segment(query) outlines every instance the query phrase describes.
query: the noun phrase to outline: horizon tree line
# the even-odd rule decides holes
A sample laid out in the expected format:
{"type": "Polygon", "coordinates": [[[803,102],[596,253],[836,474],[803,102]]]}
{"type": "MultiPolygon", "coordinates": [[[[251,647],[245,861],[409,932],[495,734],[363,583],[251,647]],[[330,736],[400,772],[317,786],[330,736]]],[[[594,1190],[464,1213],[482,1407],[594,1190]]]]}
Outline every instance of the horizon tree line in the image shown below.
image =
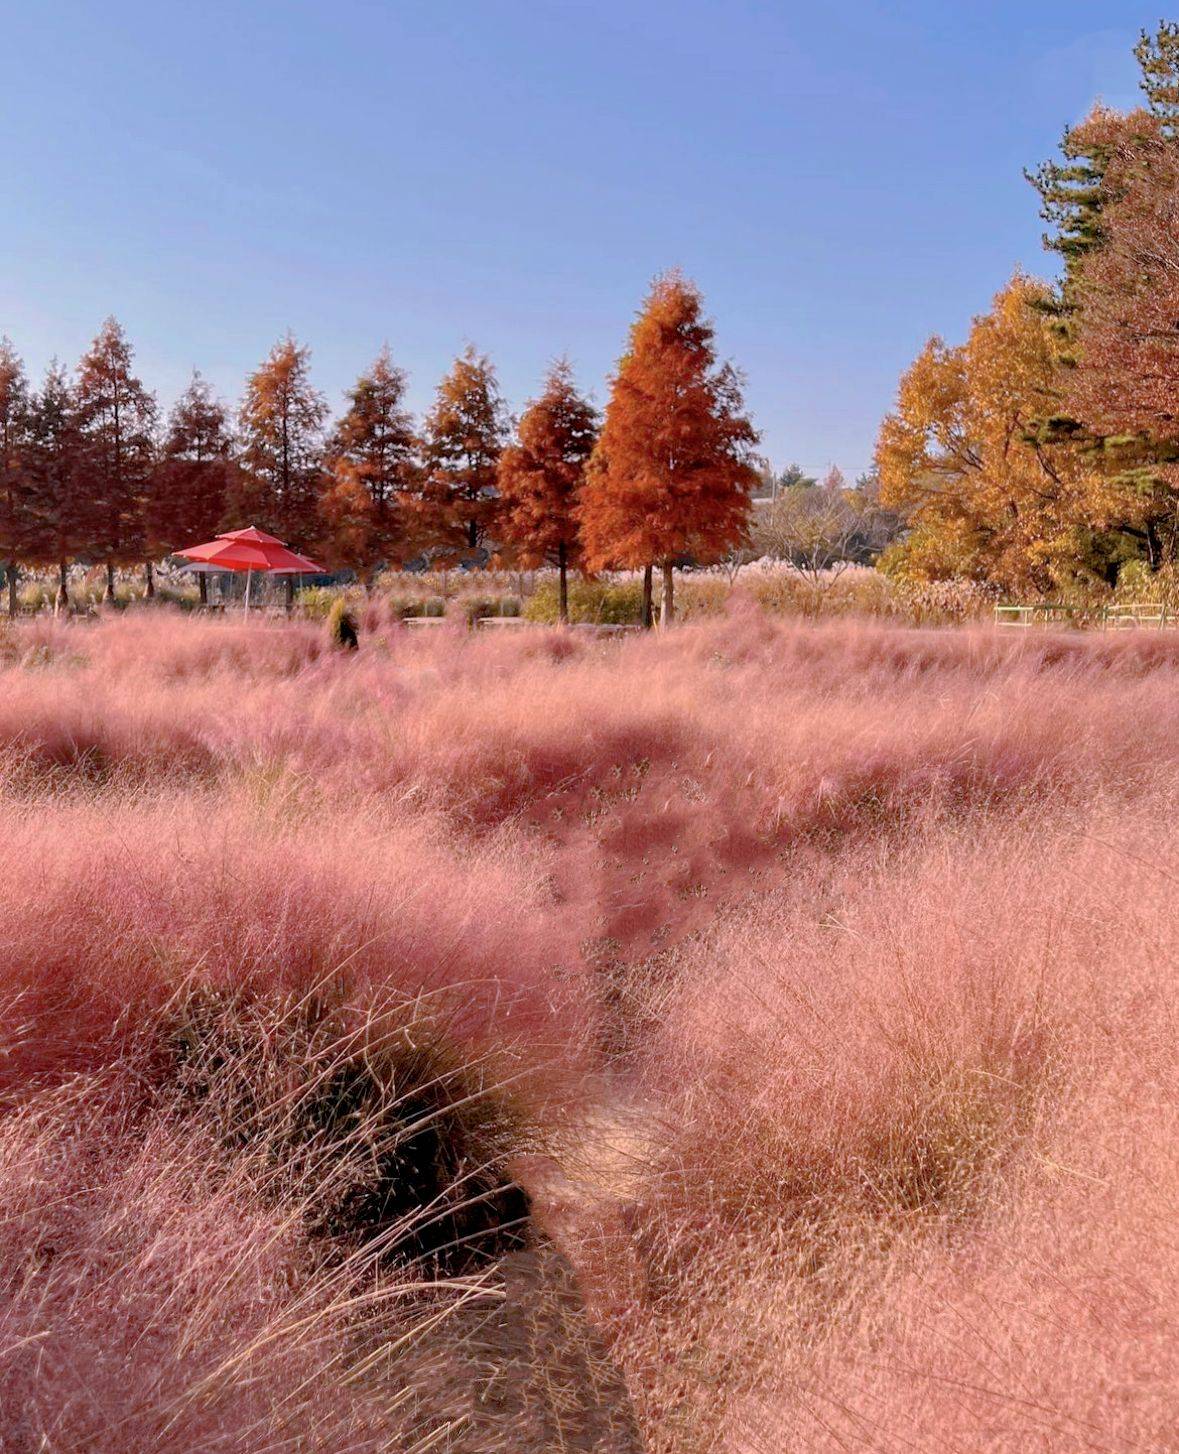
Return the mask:
{"type": "Polygon", "coordinates": [[[180,547],[247,523],[271,531],[300,551],[318,553],[331,570],[351,568],[368,587],[381,567],[497,560],[558,568],[561,619],[566,620],[568,571],[643,570],[645,624],[651,624],[653,575],[662,576],[662,620],[674,617],[673,568],[679,561],[712,562],[744,543],[749,529],[757,434],[746,416],[737,372],[717,361],[712,328],[695,285],[674,271],[656,279],[631,332],[602,416],[580,391],[566,359],[552,364],[540,392],[513,422],[489,359],[468,345],[438,386],[432,406],[418,425],[406,405],[407,378],[385,347],[346,394],[344,413],[332,423],[326,397],[311,383],[309,350],[288,334],[247,379],[240,405],[233,415],[198,371],[165,417],[135,371],[133,352],[120,323],[109,317],[72,374],[52,362],[40,388],[31,388],[13,344],[0,339],[0,561],[6,565],[9,612],[16,612],[21,571],[56,569],[58,607],[69,608],[69,566],[80,559],[106,569],[106,596],[113,599],[116,569],[143,566],[147,596],[154,595],[153,563],[180,547]]]}

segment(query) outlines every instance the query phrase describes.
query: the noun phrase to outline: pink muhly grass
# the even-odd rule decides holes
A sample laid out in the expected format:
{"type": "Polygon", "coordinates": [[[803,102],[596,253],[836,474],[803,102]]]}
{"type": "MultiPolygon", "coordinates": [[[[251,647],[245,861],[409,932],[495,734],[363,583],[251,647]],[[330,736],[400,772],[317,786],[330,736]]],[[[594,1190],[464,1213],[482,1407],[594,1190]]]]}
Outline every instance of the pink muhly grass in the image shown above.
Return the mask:
{"type": "MultiPolygon", "coordinates": [[[[495,1094],[510,1084],[553,1144],[498,1143],[535,1198],[525,1282],[557,1245],[622,1369],[651,1451],[988,1451],[1174,1448],[1173,1146],[1179,1085],[1174,1019],[1178,639],[1166,632],[1103,636],[900,630],[864,621],[790,626],[742,614],[621,644],[538,630],[507,637],[377,630],[349,657],[324,652],[320,628],[126,616],[90,626],[17,627],[0,650],[0,755],[6,844],[0,863],[0,1234],[0,1407],[0,1440],[16,1447],[413,1449],[421,1429],[442,1427],[479,1354],[455,1322],[419,1338],[414,1318],[464,1289],[410,1295],[379,1259],[326,1261],[309,1228],[323,1191],[303,1182],[281,1116],[332,1062],[282,1039],[288,1007],[334,995],[346,1041],[397,1014],[439,1016],[457,1063],[495,1094]],[[250,1027],[252,1049],[206,1048],[200,1104],[185,1108],[167,1039],[190,1004],[250,1027]],[[278,1132],[217,1116],[271,1086],[278,1132]],[[435,1412],[404,1424],[394,1383],[435,1412]],[[372,1276],[383,1290],[371,1319],[357,1307],[372,1276]]],[[[530,1367],[543,1384],[552,1349],[529,1345],[530,1367]]]]}
{"type": "Polygon", "coordinates": [[[83,1067],[114,1052],[129,1027],[194,980],[213,988],[264,993],[308,992],[321,984],[340,982],[358,1005],[386,996],[444,998],[457,1034],[527,1040],[537,1064],[550,1054],[575,1064],[593,1012],[577,969],[576,923],[558,920],[544,900],[543,882],[530,856],[485,850],[458,867],[443,835],[420,817],[396,830],[365,831],[359,819],[285,817],[281,802],[268,810],[246,796],[186,804],[113,801],[101,795],[55,807],[48,833],[43,810],[24,809],[6,826],[5,921],[0,943],[0,1017],[7,1054],[0,1066],[0,1085],[14,1091],[28,1077],[83,1067]],[[509,902],[519,917],[504,916],[509,902]]]}
{"type": "Polygon", "coordinates": [[[199,1121],[136,1123],[137,1088],[118,1067],[97,1081],[82,1080],[35,1098],[0,1124],[0,1435],[4,1448],[89,1449],[101,1454],[187,1454],[195,1448],[266,1454],[295,1446],[324,1454],[429,1449],[436,1441],[439,1424],[463,1415],[461,1405],[428,1423],[403,1380],[430,1370],[429,1343],[473,1300],[494,1305],[495,1287],[478,1276],[446,1286],[410,1266],[380,1268],[368,1253],[325,1263],[303,1235],[299,1188],[280,1203],[260,1193],[274,1173],[261,1154],[241,1150],[232,1158],[199,1121]]]}
{"type": "MultiPolygon", "coordinates": [[[[1179,939],[1169,904],[1179,843],[1171,829],[1174,794],[1142,799],[1151,828],[1127,824],[1108,798],[1076,821],[1048,810],[968,835],[955,826],[876,859],[864,848],[681,954],[650,1005],[645,1082],[662,1115],[646,1194],[635,1203],[633,1243],[646,1270],[645,1309],[619,1325],[620,1356],[632,1363],[656,1449],[821,1450],[1112,1448],[1170,1447],[1171,1356],[1179,1331],[1170,1242],[1160,1231],[1173,1219],[1179,1184],[1167,1169],[1179,1078],[1170,1004],[1179,939]],[[656,1345],[668,1356],[665,1376],[643,1385],[656,1345]],[[701,1379],[686,1381],[676,1348],[690,1348],[701,1379]],[[732,1389],[732,1403],[716,1400],[718,1383],[732,1389]]],[[[634,1278],[623,1248],[619,1275],[634,1278]]]]}

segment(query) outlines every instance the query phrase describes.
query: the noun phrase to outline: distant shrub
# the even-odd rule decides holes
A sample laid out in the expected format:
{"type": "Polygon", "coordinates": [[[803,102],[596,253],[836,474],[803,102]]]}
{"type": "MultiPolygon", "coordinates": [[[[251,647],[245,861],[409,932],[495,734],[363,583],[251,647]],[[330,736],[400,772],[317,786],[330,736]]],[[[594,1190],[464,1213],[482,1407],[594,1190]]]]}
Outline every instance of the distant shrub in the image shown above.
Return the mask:
{"type": "Polygon", "coordinates": [[[998,588],[965,579],[935,582],[897,581],[888,583],[899,608],[897,613],[917,625],[957,624],[982,619],[990,615],[1001,594],[998,588]]]}
{"type": "Polygon", "coordinates": [[[677,614],[684,619],[691,619],[723,615],[733,590],[728,581],[716,576],[686,576],[677,586],[676,597],[677,614]]]}
{"type": "Polygon", "coordinates": [[[336,603],[344,599],[342,592],[336,587],[306,587],[296,593],[296,605],[301,614],[312,620],[327,621],[336,603]]]}
{"type": "Polygon", "coordinates": [[[490,617],[520,617],[523,604],[518,596],[508,595],[506,596],[460,596],[451,603],[455,612],[469,624],[473,624],[480,619],[490,617]]]}
{"type": "Polygon", "coordinates": [[[1163,605],[1172,613],[1179,612],[1179,571],[1173,563],[1167,563],[1154,572],[1145,561],[1134,561],[1124,564],[1119,572],[1113,600],[1117,604],[1134,604],[1157,603],[1163,605]]]}
{"type": "Polygon", "coordinates": [[[417,599],[394,599],[390,601],[390,608],[394,616],[399,619],[430,617],[435,618],[445,617],[446,611],[446,601],[441,597],[426,597],[417,599]]]}
{"type": "Polygon", "coordinates": [[[356,618],[349,606],[349,601],[341,595],[334,601],[328,614],[327,627],[330,643],[336,650],[356,650],[359,644],[359,632],[356,618]]]}
{"type": "Polygon", "coordinates": [[[159,583],[156,587],[156,598],[158,602],[174,606],[182,610],[193,610],[201,604],[198,592],[195,588],[169,583],[159,583]]]}
{"type": "MultiPolygon", "coordinates": [[[[568,592],[570,621],[580,623],[611,624],[631,624],[640,622],[642,611],[642,580],[629,578],[615,581],[570,580],[568,592]]],[[[556,579],[539,581],[535,591],[525,604],[522,613],[527,620],[554,625],[559,620],[559,594],[556,579]]]]}
{"type": "Polygon", "coordinates": [[[53,592],[47,587],[43,581],[34,581],[26,580],[21,586],[16,595],[17,602],[22,611],[42,611],[47,607],[53,605],[53,592]]]}

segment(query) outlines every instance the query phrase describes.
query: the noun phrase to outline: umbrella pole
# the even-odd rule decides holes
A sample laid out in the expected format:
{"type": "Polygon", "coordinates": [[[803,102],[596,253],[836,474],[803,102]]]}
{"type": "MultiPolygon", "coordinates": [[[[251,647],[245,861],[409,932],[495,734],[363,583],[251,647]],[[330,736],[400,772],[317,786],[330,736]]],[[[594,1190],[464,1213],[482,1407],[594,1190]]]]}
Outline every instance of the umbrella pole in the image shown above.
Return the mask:
{"type": "Polygon", "coordinates": [[[250,598],[252,578],[252,570],[247,570],[247,583],[245,595],[245,616],[248,617],[250,606],[250,598]]]}

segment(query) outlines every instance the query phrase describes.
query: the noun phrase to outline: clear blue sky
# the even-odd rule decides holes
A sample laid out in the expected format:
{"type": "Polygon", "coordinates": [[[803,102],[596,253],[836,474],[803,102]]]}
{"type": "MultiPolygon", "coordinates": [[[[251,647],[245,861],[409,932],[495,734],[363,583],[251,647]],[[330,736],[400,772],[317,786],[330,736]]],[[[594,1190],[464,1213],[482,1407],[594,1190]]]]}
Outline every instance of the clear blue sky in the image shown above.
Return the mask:
{"type": "Polygon", "coordinates": [[[1159,7],[1112,0],[846,0],[842,3],[669,0],[421,0],[202,0],[202,4],[0,0],[0,323],[38,373],[53,354],[73,362],[109,312],[129,329],[143,377],[168,405],[197,364],[226,398],[288,328],[312,347],[315,378],[333,401],[385,340],[411,375],[416,408],[467,340],[491,354],[514,409],[534,391],[548,360],[565,351],[598,400],[651,275],[678,263],[703,287],[722,350],[745,370],[752,410],[774,462],[863,469],[899,372],[931,331],[956,339],[1017,263],[1046,273],[1034,194],[1020,176],[1098,96],[1122,106],[1137,96],[1131,44],[1159,7]]]}

